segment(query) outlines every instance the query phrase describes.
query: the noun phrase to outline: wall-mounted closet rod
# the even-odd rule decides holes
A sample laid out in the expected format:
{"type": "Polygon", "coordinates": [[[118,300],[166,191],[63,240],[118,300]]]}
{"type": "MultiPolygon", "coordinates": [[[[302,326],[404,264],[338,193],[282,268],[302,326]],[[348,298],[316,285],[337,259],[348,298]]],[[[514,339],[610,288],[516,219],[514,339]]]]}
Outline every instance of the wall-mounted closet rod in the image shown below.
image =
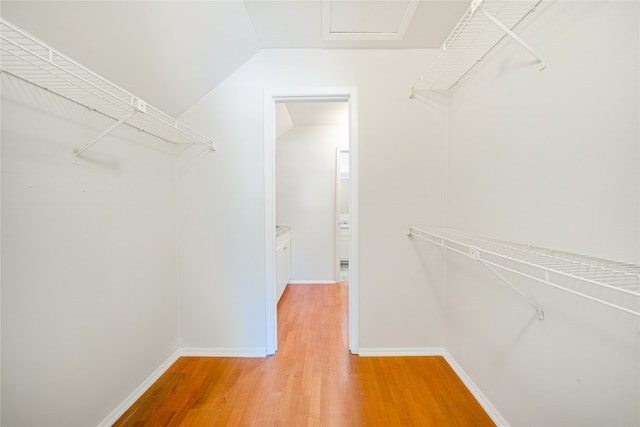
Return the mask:
{"type": "Polygon", "coordinates": [[[464,14],[440,48],[428,66],[421,74],[410,89],[410,98],[415,98],[416,92],[424,83],[429,90],[437,89],[444,90],[450,89],[456,84],[472,69],[487,56],[490,51],[507,36],[511,37],[542,63],[541,69],[545,69],[545,61],[537,52],[520,37],[514,33],[513,29],[533,11],[542,0],[473,0],[464,14]]]}
{"type": "MultiPolygon", "coordinates": [[[[52,76],[51,84],[58,80],[60,80],[82,91],[88,92],[92,95],[98,97],[103,101],[116,106],[120,106],[110,98],[114,98],[118,101],[128,105],[133,105],[133,95],[129,95],[129,100],[120,96],[128,93],[118,87],[120,94],[109,92],[75,73],[69,69],[57,64],[54,60],[55,51],[52,48],[45,46],[46,58],[39,53],[22,45],[7,37],[2,36],[2,41],[9,43],[19,51],[25,54],[20,56],[17,51],[2,47],[0,49],[4,52],[14,57],[18,60],[23,61],[33,67],[44,71],[52,76]],[[37,63],[36,59],[41,61],[45,61],[46,68],[37,63]],[[65,74],[73,78],[71,79],[65,76],[65,74]]],[[[32,37],[5,21],[1,21],[3,25],[8,27],[25,37],[32,37]]],[[[56,93],[53,89],[49,89],[46,85],[38,84],[23,76],[22,79],[29,81],[40,87],[56,93]]],[[[91,71],[76,63],[73,64],[81,70],[91,74],[91,71]]],[[[68,57],[64,59],[71,61],[68,57]]],[[[10,75],[15,73],[8,72],[10,75]]]]}
{"type": "MultiPolygon", "coordinates": [[[[486,265],[493,266],[536,281],[589,300],[640,317],[640,265],[630,264],[560,251],[503,241],[464,233],[457,230],[409,226],[407,233],[411,237],[416,237],[469,257],[486,265]],[[590,295],[585,287],[579,290],[569,287],[569,281],[587,283],[613,292],[618,295],[611,294],[609,300],[605,299],[605,294],[596,290],[590,295]],[[542,265],[541,260],[553,260],[553,267],[542,265]],[[620,299],[627,302],[623,304],[620,299]]],[[[537,306],[531,299],[532,305],[537,306]]]]}
{"type": "Polygon", "coordinates": [[[483,265],[526,302],[535,309],[537,318],[544,321],[544,313],[543,308],[530,297],[525,294],[515,286],[512,282],[508,280],[493,267],[498,265],[481,258],[481,253],[479,248],[469,245],[468,250],[464,251],[454,247],[445,244],[444,240],[437,241],[431,238],[411,227],[409,227],[407,231],[407,236],[411,238],[414,236],[446,248],[463,255],[469,256],[470,258],[479,262],[483,265]]]}
{"type": "Polygon", "coordinates": [[[194,143],[202,143],[211,151],[215,150],[213,141],[145,102],[67,57],[0,17],[0,71],[27,82],[113,119],[117,122],[74,153],[74,159],[120,125],[125,124],[173,144],[194,143]]]}
{"type": "MultiPolygon", "coordinates": [[[[42,86],[13,73],[0,69],[0,72],[12,77],[25,83],[43,90],[67,101],[75,104],[88,110],[102,115],[118,122],[122,120],[112,114],[106,112],[104,108],[100,110],[92,108],[85,104],[54,91],[48,87],[42,86]]],[[[166,141],[163,137],[151,132],[148,130],[134,124],[130,121],[125,121],[123,124],[136,130],[166,141]]],[[[205,138],[201,140],[210,151],[216,151],[205,138]]],[[[127,115],[126,118],[130,119],[136,115],[137,111],[133,111],[131,115],[127,115]]],[[[118,125],[116,122],[110,129],[113,131],[118,125]]],[[[105,135],[95,138],[99,140],[109,132],[103,132],[105,135]]],[[[73,153],[77,155],[80,150],[78,150],[73,153]]],[[[168,142],[174,144],[179,144],[169,141],[168,142]]],[[[188,142],[183,143],[188,145],[188,142]]]]}
{"type": "Polygon", "coordinates": [[[416,91],[425,79],[432,71],[436,66],[444,55],[448,47],[454,44],[469,21],[472,17],[477,7],[476,1],[472,1],[470,6],[444,42],[436,54],[436,55],[427,69],[423,71],[423,72],[412,86],[410,92],[410,98],[414,100],[416,91]]]}

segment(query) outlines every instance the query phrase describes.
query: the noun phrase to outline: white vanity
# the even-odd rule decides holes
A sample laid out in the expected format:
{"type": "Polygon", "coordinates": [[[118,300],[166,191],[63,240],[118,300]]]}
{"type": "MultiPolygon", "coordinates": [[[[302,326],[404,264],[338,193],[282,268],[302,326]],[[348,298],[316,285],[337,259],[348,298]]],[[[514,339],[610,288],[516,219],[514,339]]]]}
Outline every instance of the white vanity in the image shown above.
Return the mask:
{"type": "Polygon", "coordinates": [[[279,301],[291,276],[291,228],[288,226],[277,226],[276,229],[276,300],[279,301]]]}

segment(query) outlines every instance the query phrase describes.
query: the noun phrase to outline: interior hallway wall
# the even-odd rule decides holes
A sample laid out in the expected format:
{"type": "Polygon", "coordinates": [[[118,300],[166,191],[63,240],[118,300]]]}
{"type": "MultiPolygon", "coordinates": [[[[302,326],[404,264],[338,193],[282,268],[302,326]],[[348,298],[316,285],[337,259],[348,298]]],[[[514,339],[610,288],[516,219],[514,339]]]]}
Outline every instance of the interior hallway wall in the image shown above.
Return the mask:
{"type": "Polygon", "coordinates": [[[2,177],[2,426],[86,426],[99,424],[156,369],[176,351],[178,346],[177,304],[176,300],[174,156],[165,152],[165,143],[123,126],[87,151],[76,165],[72,164],[72,150],[85,145],[114,122],[97,114],[3,74],[1,107],[2,177]]]}
{"type": "Polygon", "coordinates": [[[336,245],[336,150],[341,147],[348,147],[348,126],[294,126],[291,130],[276,141],[276,224],[291,226],[291,282],[322,283],[335,281],[336,245]]]}
{"type": "MultiPolygon", "coordinates": [[[[547,59],[547,68],[541,72],[524,49],[508,39],[463,80],[452,96],[449,129],[449,226],[483,235],[618,260],[637,263],[639,243],[640,39],[639,2],[592,1],[584,2],[543,2],[517,32],[547,59]]],[[[640,424],[640,319],[506,273],[506,277],[543,306],[546,320],[536,320],[534,310],[483,267],[465,257],[450,255],[448,270],[446,347],[512,426],[636,426],[640,424]]]]}
{"type": "Polygon", "coordinates": [[[416,50],[385,51],[375,50],[294,50],[263,50],[182,116],[185,121],[216,138],[219,148],[215,156],[180,167],[177,186],[178,198],[179,285],[182,345],[190,348],[255,349],[265,348],[264,146],[263,111],[265,88],[357,87],[358,98],[360,214],[360,347],[385,349],[439,347],[443,345],[443,300],[423,282],[423,268],[406,236],[406,225],[413,223],[445,224],[446,111],[410,100],[407,91],[433,52],[416,50]]]}

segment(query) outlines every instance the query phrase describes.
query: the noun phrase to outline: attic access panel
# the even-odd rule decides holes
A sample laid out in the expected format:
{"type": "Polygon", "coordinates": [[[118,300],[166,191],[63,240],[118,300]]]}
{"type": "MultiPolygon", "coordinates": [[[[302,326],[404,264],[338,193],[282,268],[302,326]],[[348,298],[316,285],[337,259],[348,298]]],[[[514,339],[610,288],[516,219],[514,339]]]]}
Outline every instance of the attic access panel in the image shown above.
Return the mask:
{"type": "Polygon", "coordinates": [[[323,14],[323,39],[332,41],[359,40],[401,40],[410,24],[419,3],[419,0],[397,1],[351,1],[323,0],[322,4],[323,14]]]}

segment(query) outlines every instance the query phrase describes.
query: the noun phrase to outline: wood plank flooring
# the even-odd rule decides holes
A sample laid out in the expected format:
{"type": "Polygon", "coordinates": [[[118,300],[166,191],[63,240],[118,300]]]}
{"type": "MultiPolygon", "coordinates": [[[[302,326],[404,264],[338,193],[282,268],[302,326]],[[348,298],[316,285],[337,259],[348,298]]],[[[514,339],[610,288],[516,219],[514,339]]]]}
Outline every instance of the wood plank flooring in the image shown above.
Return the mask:
{"type": "Polygon", "coordinates": [[[278,319],[279,349],[276,355],[266,358],[215,358],[187,357],[178,360],[118,421],[115,426],[322,426],[328,427],[357,426],[490,426],[494,424],[442,357],[362,357],[351,355],[348,350],[347,321],[348,284],[333,285],[289,285],[279,303],[278,319]]]}

